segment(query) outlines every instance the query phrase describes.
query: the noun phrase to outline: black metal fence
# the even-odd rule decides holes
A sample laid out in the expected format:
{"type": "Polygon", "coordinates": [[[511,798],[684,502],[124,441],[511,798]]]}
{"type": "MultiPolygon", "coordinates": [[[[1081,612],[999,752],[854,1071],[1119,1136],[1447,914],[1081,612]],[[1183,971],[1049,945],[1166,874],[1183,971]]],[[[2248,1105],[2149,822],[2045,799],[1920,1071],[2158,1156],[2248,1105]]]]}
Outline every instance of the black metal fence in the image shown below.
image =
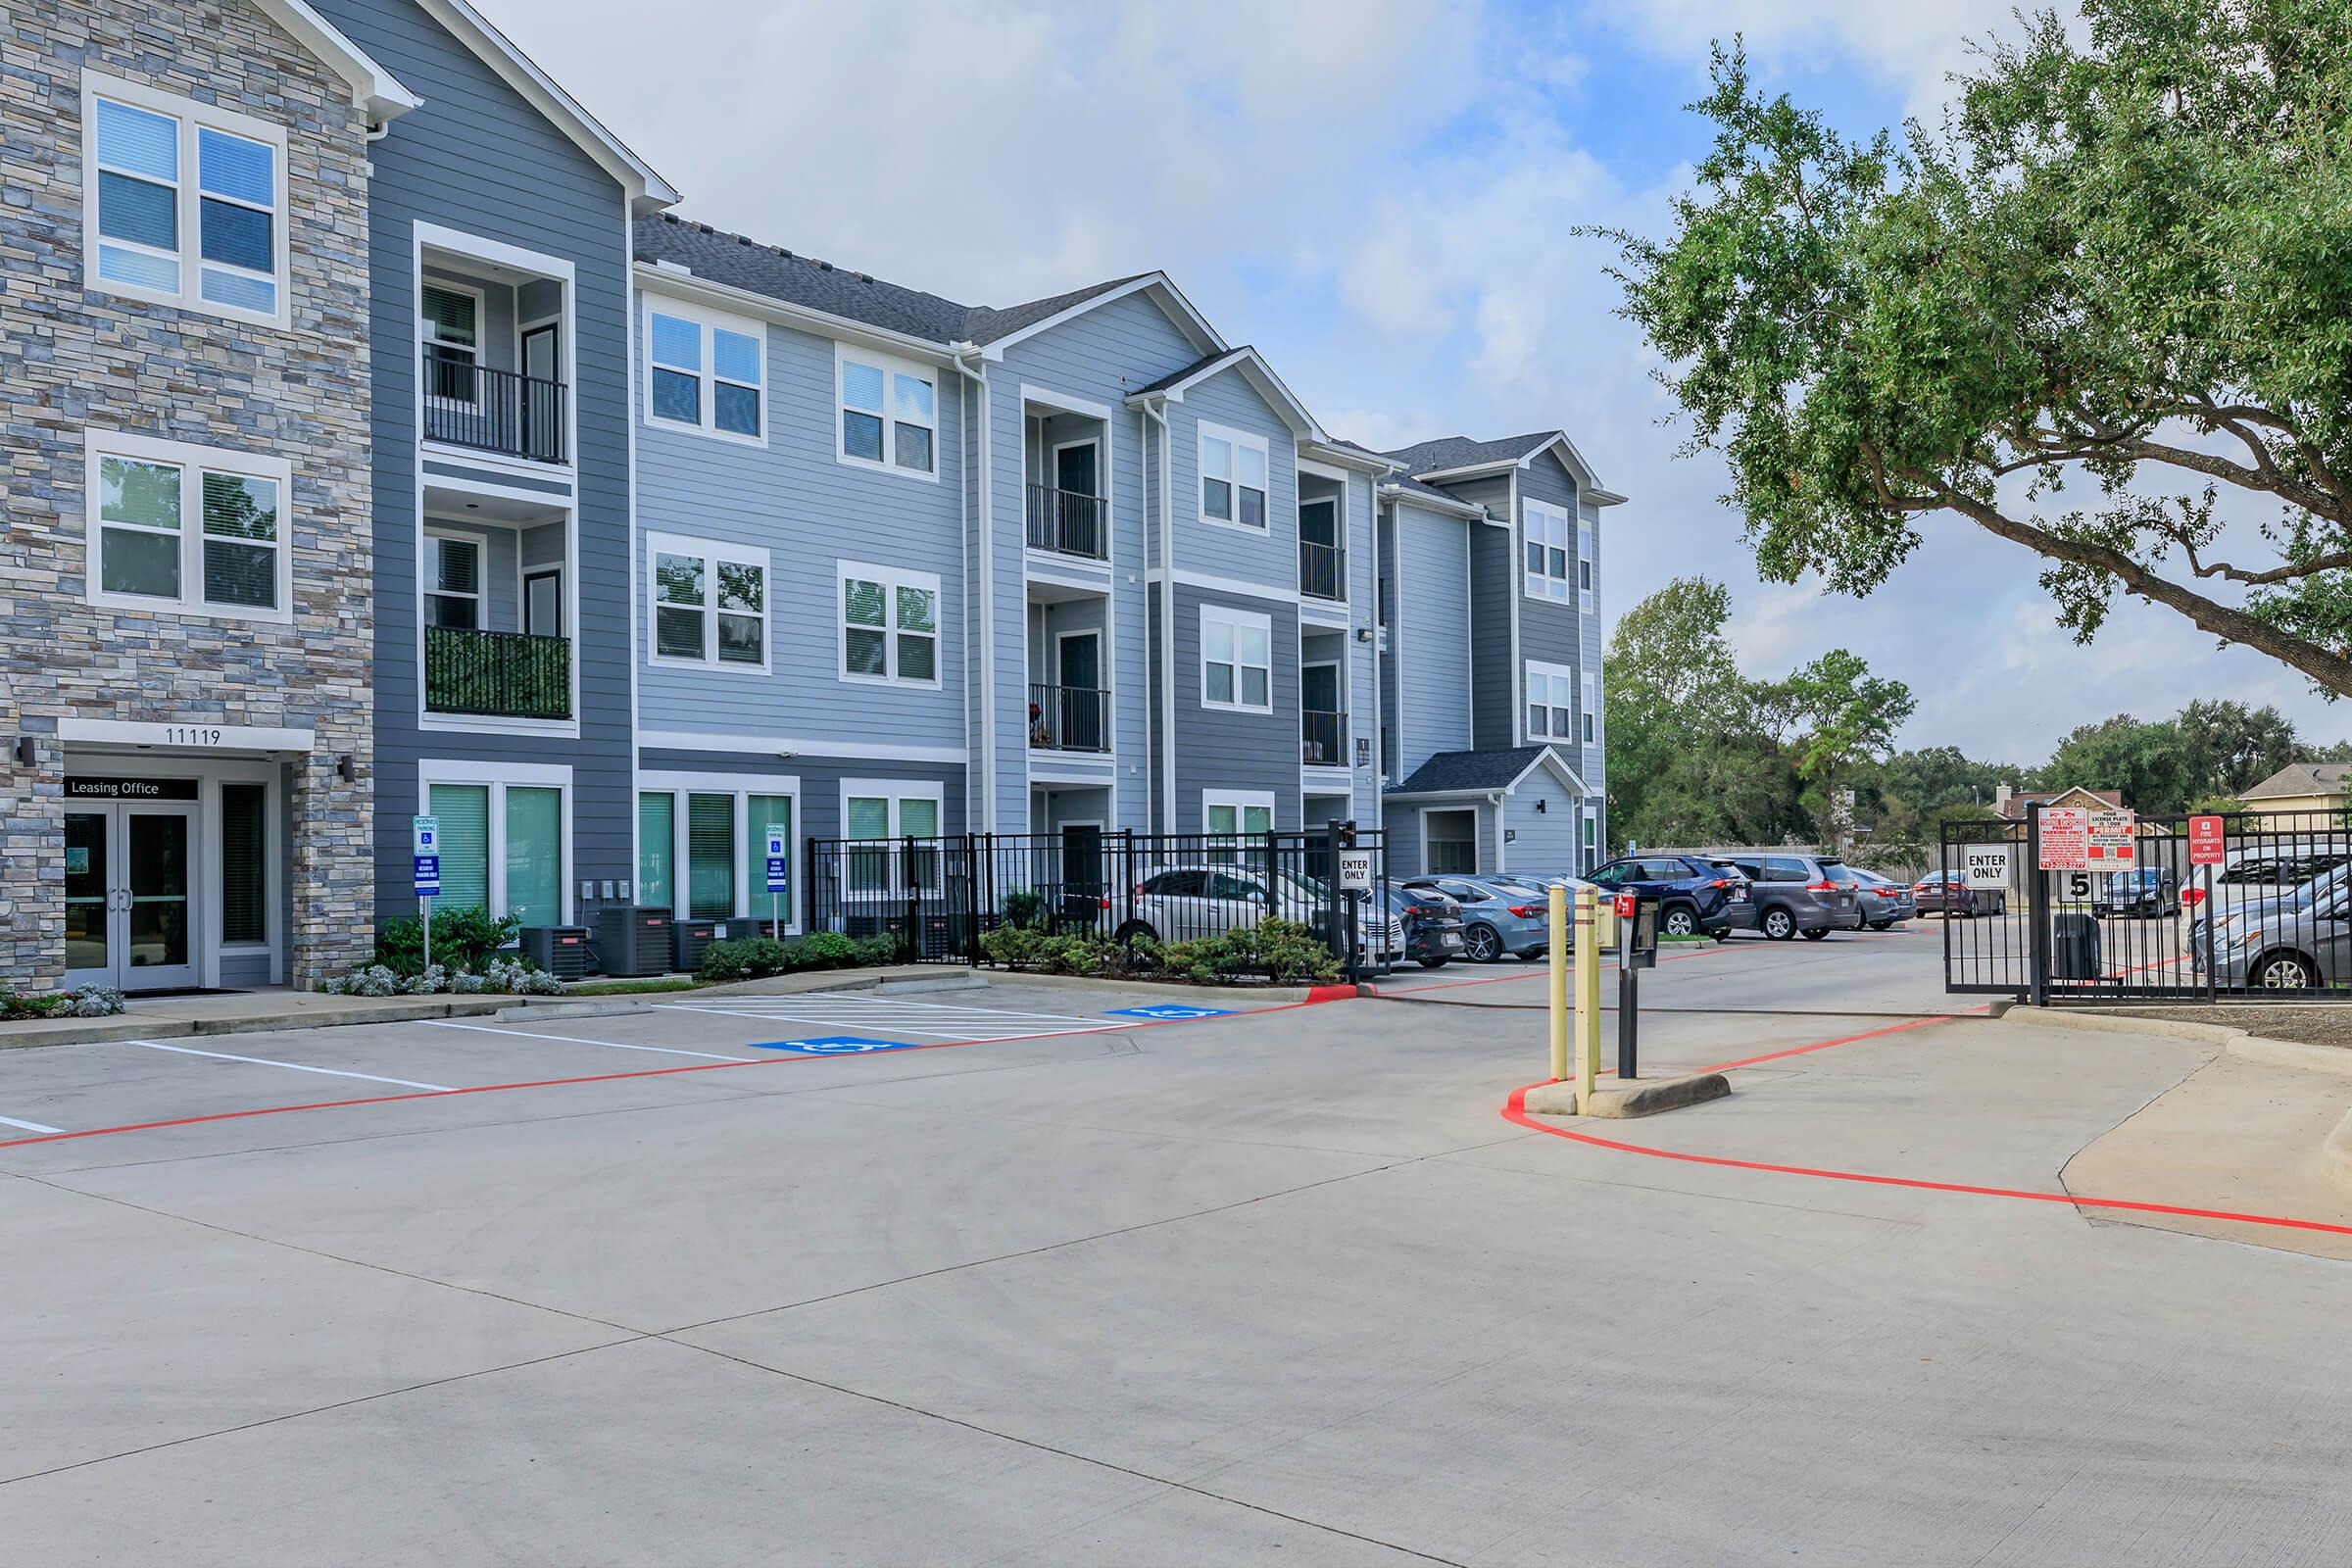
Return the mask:
{"type": "Polygon", "coordinates": [[[1941,914],[1947,992],[2011,996],[2037,1004],[2352,1000],[2352,821],[2345,812],[2237,812],[2136,817],[2121,854],[2112,842],[2085,857],[2066,854],[2061,830],[2051,829],[2052,853],[2045,857],[2043,812],[2036,805],[2024,822],[1947,822],[1941,827],[1938,862],[1918,887],[1921,914],[1941,914]],[[2081,860],[2082,868],[2039,869],[2044,859],[2081,860]]]}
{"type": "Polygon", "coordinates": [[[564,462],[565,425],[564,384],[480,366],[467,355],[429,344],[423,349],[424,402],[424,439],[552,463],[564,462]]]}
{"type": "Polygon", "coordinates": [[[1107,690],[1033,683],[1029,687],[1029,745],[1032,749],[1099,753],[1111,750],[1110,694],[1107,690]]]}
{"type": "Polygon", "coordinates": [[[1095,560],[1107,559],[1106,499],[1041,485],[1027,486],[1026,544],[1032,548],[1095,560]]]}
{"type": "Polygon", "coordinates": [[[1302,539],[1299,543],[1299,591],[1306,596],[1328,601],[1341,601],[1346,599],[1345,556],[1337,545],[1302,539]]]}
{"type": "Polygon", "coordinates": [[[896,938],[909,962],[979,962],[983,934],[1006,926],[1034,927],[1058,934],[1090,934],[1131,945],[1140,938],[1171,944],[1219,935],[1272,918],[1306,925],[1345,960],[1351,927],[1359,972],[1382,969],[1401,958],[1403,928],[1389,907],[1385,846],[1379,830],[1357,830],[1351,843],[1331,831],[1164,835],[1072,825],[1053,834],[974,834],[885,840],[812,839],[806,845],[807,930],[896,938]],[[1346,846],[1370,854],[1372,888],[1366,897],[1349,900],[1337,887],[1335,855],[1346,846]]]}

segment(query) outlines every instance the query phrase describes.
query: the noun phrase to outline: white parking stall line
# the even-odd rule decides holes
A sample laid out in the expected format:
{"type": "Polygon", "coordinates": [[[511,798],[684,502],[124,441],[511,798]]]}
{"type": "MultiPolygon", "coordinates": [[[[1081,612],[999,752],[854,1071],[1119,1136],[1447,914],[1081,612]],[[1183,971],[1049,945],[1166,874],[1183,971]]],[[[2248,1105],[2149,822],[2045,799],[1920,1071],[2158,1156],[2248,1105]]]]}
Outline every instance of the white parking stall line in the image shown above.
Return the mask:
{"type": "Polygon", "coordinates": [[[57,1134],[63,1129],[27,1120],[4,1116],[0,1116],[0,1125],[36,1134],[57,1134]]]}
{"type": "Polygon", "coordinates": [[[430,1026],[503,1035],[537,1041],[577,1044],[647,1053],[662,1054],[724,1061],[747,1061],[760,1059],[725,1054],[614,1042],[502,1028],[445,1020],[422,1020],[430,1026]]]}
{"type": "Polygon", "coordinates": [[[1115,1032],[1133,1025],[1078,1017],[978,1011],[962,1018],[935,1013],[909,1015],[896,1012],[840,1009],[807,1010],[789,1004],[750,1009],[692,1004],[661,1004],[666,1009],[784,1024],[799,1024],[949,1040],[997,1042],[1051,1036],[1115,1032]]]}
{"type": "Polygon", "coordinates": [[[283,1068],[302,1072],[367,1081],[441,1093],[454,1092],[451,1087],[342,1069],[336,1069],[281,1060],[212,1052],[149,1041],[130,1041],[125,1043],[163,1052],[283,1068]]]}

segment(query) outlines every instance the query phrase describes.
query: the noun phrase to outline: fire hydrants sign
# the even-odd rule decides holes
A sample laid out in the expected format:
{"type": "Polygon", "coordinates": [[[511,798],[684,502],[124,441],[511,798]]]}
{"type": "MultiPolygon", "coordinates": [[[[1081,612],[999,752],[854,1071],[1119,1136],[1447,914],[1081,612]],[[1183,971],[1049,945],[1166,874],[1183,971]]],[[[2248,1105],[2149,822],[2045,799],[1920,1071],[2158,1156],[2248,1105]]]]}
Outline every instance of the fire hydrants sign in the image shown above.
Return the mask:
{"type": "Polygon", "coordinates": [[[2038,868],[2045,871],[2084,870],[2089,867],[2089,811],[2081,808],[2044,808],[2039,814],[2038,868]]]}

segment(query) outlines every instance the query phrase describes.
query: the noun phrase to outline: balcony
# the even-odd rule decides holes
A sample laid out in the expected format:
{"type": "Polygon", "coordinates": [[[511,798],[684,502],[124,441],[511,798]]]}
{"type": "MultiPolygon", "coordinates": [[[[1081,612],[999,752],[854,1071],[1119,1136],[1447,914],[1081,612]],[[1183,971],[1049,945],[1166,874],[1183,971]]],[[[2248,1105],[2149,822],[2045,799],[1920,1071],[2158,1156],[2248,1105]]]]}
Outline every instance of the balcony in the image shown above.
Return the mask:
{"type": "Polygon", "coordinates": [[[1344,551],[1340,547],[1301,538],[1299,544],[1298,584],[1300,593],[1307,597],[1333,602],[1343,602],[1347,599],[1344,551]]]}
{"type": "Polygon", "coordinates": [[[1029,688],[1029,747],[1034,750],[1102,754],[1111,750],[1110,696],[1108,691],[1086,688],[1032,684],[1029,688]]]}
{"type": "Polygon", "coordinates": [[[1029,548],[1095,561],[1107,560],[1107,499],[1040,485],[1028,486],[1026,541],[1029,548]]]}
{"type": "Polygon", "coordinates": [[[424,440],[552,464],[565,462],[565,427],[564,387],[560,381],[541,379],[479,365],[470,351],[428,343],[421,352],[424,386],[422,434],[424,440]]]}
{"type": "Polygon", "coordinates": [[[1346,712],[1307,709],[1301,712],[1302,737],[1301,760],[1305,766],[1345,768],[1348,765],[1347,755],[1348,722],[1346,712]]]}
{"type": "Polygon", "coordinates": [[[430,625],[425,629],[424,660],[426,709],[434,712],[482,716],[562,720],[570,717],[570,643],[568,638],[430,625]]]}

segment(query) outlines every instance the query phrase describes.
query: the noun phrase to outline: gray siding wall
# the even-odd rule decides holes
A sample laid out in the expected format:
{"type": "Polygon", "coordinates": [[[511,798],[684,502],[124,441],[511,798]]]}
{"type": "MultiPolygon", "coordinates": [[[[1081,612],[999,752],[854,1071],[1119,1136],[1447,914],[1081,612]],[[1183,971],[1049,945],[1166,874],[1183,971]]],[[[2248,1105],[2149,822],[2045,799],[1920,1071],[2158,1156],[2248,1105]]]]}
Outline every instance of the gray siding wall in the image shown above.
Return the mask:
{"type": "MultiPolygon", "coordinates": [[[[1604,584],[1598,557],[1602,510],[1592,502],[1583,502],[1580,510],[1593,536],[1593,592],[1591,612],[1583,615],[1580,634],[1583,667],[1599,676],[1605,675],[1602,625],[1604,584]]],[[[1592,796],[1592,809],[1601,809],[1606,783],[1605,679],[1595,680],[1594,744],[1581,748],[1580,775],[1592,796]]],[[[1596,849],[1605,854],[1605,822],[1596,834],[1596,849]]]]}
{"type": "Polygon", "coordinates": [[[1398,690],[1395,780],[1400,783],[1433,754],[1471,747],[1470,586],[1471,539],[1484,525],[1400,503],[1394,509],[1397,578],[1392,636],[1392,662],[1398,690]]]}
{"type": "Polygon", "coordinates": [[[1348,599],[1347,696],[1349,718],[1349,760],[1353,781],[1351,808],[1360,821],[1370,822],[1376,815],[1379,785],[1379,729],[1383,705],[1379,699],[1380,675],[1376,627],[1378,557],[1375,545],[1375,507],[1370,474],[1351,472],[1346,483],[1346,569],[1348,599]],[[1355,739],[1365,741],[1365,765],[1354,767],[1355,739]],[[1360,640],[1354,635],[1359,629],[1371,634],[1360,640]]]}
{"type": "Polygon", "coordinates": [[[1276,826],[1294,829],[1299,820],[1299,702],[1296,609],[1283,603],[1207,593],[1179,584],[1175,593],[1176,816],[1173,831],[1200,832],[1203,790],[1270,791],[1274,794],[1276,826]],[[1213,604],[1269,616],[1274,660],[1271,675],[1272,713],[1240,713],[1201,707],[1200,605],[1213,604]]]}
{"type": "MultiPolygon", "coordinates": [[[[1582,616],[1575,599],[1565,603],[1530,598],[1524,592],[1524,569],[1514,570],[1512,587],[1520,606],[1520,659],[1584,668],[1582,616]]],[[[1561,465],[1555,453],[1545,453],[1521,473],[1519,489],[1523,509],[1513,524],[1522,545],[1514,559],[1524,559],[1525,503],[1531,499],[1565,508],[1573,523],[1579,513],[1576,481],[1561,465]]],[[[1524,668],[1514,675],[1524,685],[1524,668]]],[[[1572,586],[1575,567],[1571,561],[1572,586]]]]}
{"type": "Polygon", "coordinates": [[[962,807],[963,768],[958,765],[902,761],[882,762],[796,758],[787,762],[771,755],[760,759],[733,753],[648,749],[643,755],[643,767],[650,772],[670,771],[748,775],[798,780],[800,788],[801,832],[804,838],[840,837],[842,782],[849,778],[935,783],[943,785],[943,833],[963,833],[968,818],[962,807]]]}
{"type": "Polygon", "coordinates": [[[572,878],[633,878],[632,692],[626,629],[630,604],[628,514],[629,363],[626,211],[619,184],[411,0],[318,0],[322,15],[424,100],[369,148],[370,313],[375,565],[375,798],[377,906],[386,915],[409,909],[409,818],[417,808],[417,760],[432,758],[568,763],[572,769],[572,878]],[[416,475],[416,285],[413,265],[414,227],[423,221],[566,259],[574,268],[573,341],[579,487],[576,658],[580,695],[579,739],[419,730],[416,606],[418,499],[416,475]]]}
{"type": "MultiPolygon", "coordinates": [[[[1516,712],[1520,700],[1521,676],[1512,655],[1513,599],[1518,587],[1517,527],[1469,522],[1472,583],[1471,597],[1473,747],[1482,750],[1507,748],[1517,744],[1516,712]]],[[[1445,487],[1458,499],[1486,507],[1496,519],[1511,519],[1511,486],[1508,476],[1496,476],[1445,487]]]]}
{"type": "Polygon", "coordinates": [[[1395,507],[1382,505],[1377,512],[1374,524],[1377,579],[1375,591],[1389,596],[1393,607],[1387,616],[1380,615],[1375,599],[1376,642],[1380,686],[1378,721],[1381,727],[1378,760],[1385,783],[1401,779],[1397,750],[1398,681],[1397,648],[1393,606],[1396,573],[1396,539],[1398,525],[1395,507]]]}
{"type": "MultiPolygon", "coordinates": [[[[964,748],[963,538],[957,492],[963,448],[956,372],[935,367],[942,427],[933,445],[942,472],[937,481],[845,464],[837,458],[834,340],[771,323],[767,328],[765,447],[639,422],[637,517],[640,534],[659,532],[768,551],[770,671],[656,664],[652,659],[652,591],[640,544],[640,702],[644,729],[806,740],[846,748],[873,745],[964,748]],[[935,689],[841,678],[839,566],[846,561],[930,572],[941,579],[940,685],[935,689]]],[[[662,295],[640,290],[640,320],[662,295]]]]}
{"type": "Polygon", "coordinates": [[[1523,781],[1504,803],[1503,825],[1513,836],[1503,849],[1504,864],[1509,870],[1542,873],[1575,873],[1579,868],[1579,812],[1582,803],[1569,788],[1541,768],[1523,781]],[[1536,808],[1540,800],[1545,808],[1540,813],[1536,808]]]}

